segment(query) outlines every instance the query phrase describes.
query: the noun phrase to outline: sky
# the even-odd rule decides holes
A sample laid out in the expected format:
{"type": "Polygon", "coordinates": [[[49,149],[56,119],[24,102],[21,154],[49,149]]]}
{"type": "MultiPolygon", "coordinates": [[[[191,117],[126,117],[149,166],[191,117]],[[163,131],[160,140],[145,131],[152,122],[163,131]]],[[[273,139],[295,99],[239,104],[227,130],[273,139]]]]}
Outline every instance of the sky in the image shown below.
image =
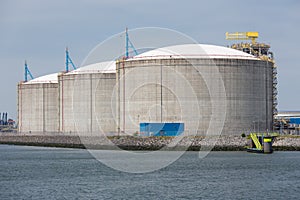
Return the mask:
{"type": "Polygon", "coordinates": [[[232,0],[214,0],[206,1],[192,0],[180,1],[158,0],[73,0],[53,0],[49,1],[31,0],[0,0],[0,67],[1,71],[0,80],[1,89],[0,112],[8,112],[10,118],[17,119],[17,83],[24,79],[24,60],[26,59],[32,73],[35,77],[64,70],[65,54],[65,46],[69,47],[71,57],[75,64],[80,65],[88,53],[98,44],[113,35],[122,32],[126,26],[130,29],[146,27],[159,27],[171,29],[181,32],[191,37],[200,43],[227,46],[233,42],[225,40],[225,32],[232,32],[259,31],[259,41],[270,44],[278,67],[278,110],[300,110],[300,77],[300,65],[297,61],[300,57],[300,52],[299,48],[300,40],[299,34],[300,30],[300,1],[294,0],[276,0],[270,1],[254,0],[250,1],[232,0]]]}

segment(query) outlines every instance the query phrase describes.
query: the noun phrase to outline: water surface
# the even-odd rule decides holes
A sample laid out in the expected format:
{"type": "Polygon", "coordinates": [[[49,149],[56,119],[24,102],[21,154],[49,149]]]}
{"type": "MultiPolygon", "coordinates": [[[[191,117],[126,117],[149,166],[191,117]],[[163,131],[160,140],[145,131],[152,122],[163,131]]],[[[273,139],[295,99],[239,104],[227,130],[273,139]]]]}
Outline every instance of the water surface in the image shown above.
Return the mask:
{"type": "Polygon", "coordinates": [[[166,168],[148,174],[132,174],[116,171],[102,164],[93,158],[86,150],[20,146],[0,145],[0,199],[127,199],[260,199],[299,199],[300,193],[300,152],[275,152],[271,155],[255,154],[244,152],[212,152],[204,159],[198,159],[198,152],[187,152],[178,160],[166,168]]]}

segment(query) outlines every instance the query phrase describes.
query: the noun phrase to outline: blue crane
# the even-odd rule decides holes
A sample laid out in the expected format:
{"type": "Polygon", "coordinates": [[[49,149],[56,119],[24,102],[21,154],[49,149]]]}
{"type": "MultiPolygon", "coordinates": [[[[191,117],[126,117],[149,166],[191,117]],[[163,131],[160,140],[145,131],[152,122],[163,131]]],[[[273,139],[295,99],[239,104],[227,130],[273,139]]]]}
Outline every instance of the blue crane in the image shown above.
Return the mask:
{"type": "Polygon", "coordinates": [[[72,60],[69,55],[68,47],[66,47],[66,64],[65,62],[66,66],[66,72],[69,72],[69,65],[71,64],[74,70],[76,69],[76,68],[72,60]]]}
{"type": "Polygon", "coordinates": [[[129,38],[128,32],[128,28],[127,27],[125,32],[126,36],[126,56],[125,54],[127,60],[129,57],[129,48],[130,48],[134,51],[135,55],[138,55],[138,53],[132,43],[129,38]]]}
{"type": "Polygon", "coordinates": [[[26,59],[25,62],[25,72],[24,76],[25,74],[25,79],[24,79],[26,83],[28,80],[28,75],[29,75],[31,79],[35,79],[34,78],[29,69],[27,63],[26,59]]]}

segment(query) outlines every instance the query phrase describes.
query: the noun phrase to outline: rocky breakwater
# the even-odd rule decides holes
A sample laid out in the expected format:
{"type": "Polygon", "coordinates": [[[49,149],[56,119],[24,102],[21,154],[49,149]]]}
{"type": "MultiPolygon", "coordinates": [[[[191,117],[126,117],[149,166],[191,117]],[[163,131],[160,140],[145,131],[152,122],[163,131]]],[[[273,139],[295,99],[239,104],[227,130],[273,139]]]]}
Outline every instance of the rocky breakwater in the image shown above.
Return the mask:
{"type": "Polygon", "coordinates": [[[283,150],[296,151],[300,151],[300,136],[288,135],[283,135],[285,136],[280,136],[276,138],[273,144],[273,149],[276,150],[283,150]]]}
{"type": "Polygon", "coordinates": [[[16,134],[0,133],[0,144],[6,144],[21,145],[38,146],[59,147],[81,148],[84,148],[79,137],[77,136],[57,135],[41,135],[43,134],[37,135],[30,135],[16,134]]]}
{"type": "Polygon", "coordinates": [[[107,149],[143,150],[196,150],[204,149],[223,150],[243,150],[245,145],[247,144],[247,140],[239,136],[231,136],[209,137],[198,136],[196,137],[185,137],[180,139],[172,137],[144,137],[122,136],[96,137],[83,136],[79,137],[78,136],[62,135],[58,134],[54,135],[33,135],[11,134],[0,134],[0,144],[7,144],[24,145],[39,146],[61,147],[80,148],[107,149]]]}
{"type": "MultiPolygon", "coordinates": [[[[230,135],[226,135],[206,137],[202,136],[177,138],[171,137],[144,137],[122,136],[95,137],[89,136],[76,136],[56,134],[54,135],[33,135],[11,134],[7,134],[0,133],[0,144],[28,145],[35,146],[63,147],[76,148],[106,149],[140,150],[192,150],[196,151],[201,150],[226,151],[236,151],[245,150],[245,146],[248,146],[249,139],[245,137],[230,135]]],[[[275,139],[273,146],[275,150],[300,150],[300,136],[280,136],[275,139]]]]}

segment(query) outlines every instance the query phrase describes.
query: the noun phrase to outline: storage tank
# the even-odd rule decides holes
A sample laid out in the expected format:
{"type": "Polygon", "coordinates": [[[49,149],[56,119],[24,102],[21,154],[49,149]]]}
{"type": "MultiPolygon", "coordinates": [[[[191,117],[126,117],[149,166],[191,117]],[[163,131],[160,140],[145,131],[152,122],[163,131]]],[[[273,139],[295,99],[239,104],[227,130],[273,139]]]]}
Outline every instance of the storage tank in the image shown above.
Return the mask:
{"type": "Polygon", "coordinates": [[[111,104],[111,95],[116,82],[115,76],[116,74],[115,61],[110,62],[102,62],[84,66],[68,73],[62,74],[58,76],[59,86],[59,123],[60,131],[66,134],[76,134],[103,133],[108,134],[116,132],[115,120],[113,120],[111,104]]]}
{"type": "Polygon", "coordinates": [[[261,60],[254,56],[237,50],[220,46],[199,44],[186,44],[161,48],[146,52],[127,60],[120,60],[117,64],[117,114],[118,118],[117,125],[120,133],[133,134],[139,131],[140,123],[183,123],[185,127],[185,133],[192,134],[206,134],[207,130],[212,127],[223,126],[221,133],[238,135],[246,131],[264,131],[272,129],[273,116],[272,103],[272,71],[273,63],[261,60]],[[224,88],[215,86],[219,75],[224,88]],[[224,116],[224,121],[218,119],[218,116],[224,116]],[[217,95],[219,99],[213,100],[217,95]]]}
{"type": "Polygon", "coordinates": [[[58,132],[59,129],[58,124],[58,78],[57,80],[58,73],[46,75],[26,82],[22,82],[18,84],[18,123],[19,121],[18,131],[22,133],[30,133],[34,134],[47,133],[58,132]]]}

